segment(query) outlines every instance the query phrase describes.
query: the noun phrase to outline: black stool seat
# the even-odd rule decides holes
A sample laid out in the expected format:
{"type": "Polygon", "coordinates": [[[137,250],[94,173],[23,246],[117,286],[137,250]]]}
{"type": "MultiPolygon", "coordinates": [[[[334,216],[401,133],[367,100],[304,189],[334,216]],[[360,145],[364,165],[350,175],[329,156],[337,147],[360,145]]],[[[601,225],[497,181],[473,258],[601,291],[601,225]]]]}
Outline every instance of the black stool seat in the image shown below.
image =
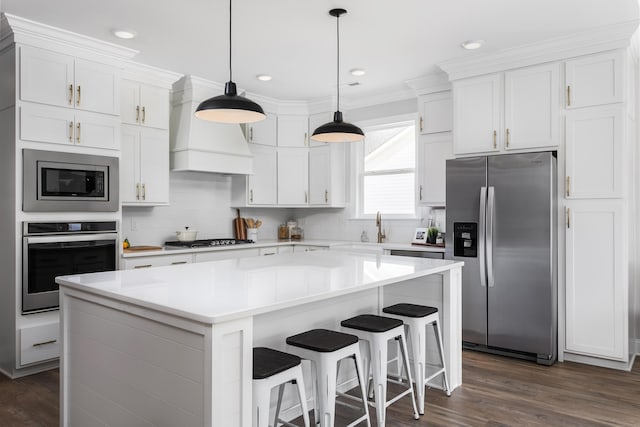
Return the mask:
{"type": "Polygon", "coordinates": [[[285,343],[298,347],[314,351],[326,353],[333,352],[358,342],[358,337],[353,335],[343,333],[325,329],[314,329],[287,338],[285,343]]]}
{"type": "Polygon", "coordinates": [[[341,326],[345,327],[370,332],[386,332],[399,326],[403,325],[402,320],[386,317],[376,315],[364,314],[342,321],[341,326]]]}
{"type": "Polygon", "coordinates": [[[253,348],[253,379],[255,380],[264,379],[270,377],[300,364],[301,360],[298,356],[268,348],[262,347],[253,348]]]}
{"type": "Polygon", "coordinates": [[[396,315],[417,318],[424,317],[438,312],[438,308],[434,307],[420,305],[405,303],[400,303],[384,308],[382,312],[396,315]]]}

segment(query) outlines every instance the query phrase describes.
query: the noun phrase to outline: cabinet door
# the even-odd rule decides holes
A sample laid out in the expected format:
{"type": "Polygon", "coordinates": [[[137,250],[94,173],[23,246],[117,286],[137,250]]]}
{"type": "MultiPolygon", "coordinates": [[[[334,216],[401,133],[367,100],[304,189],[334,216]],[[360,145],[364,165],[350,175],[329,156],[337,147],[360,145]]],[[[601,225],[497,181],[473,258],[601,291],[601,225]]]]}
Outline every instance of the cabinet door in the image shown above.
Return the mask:
{"type": "Polygon", "coordinates": [[[41,49],[22,46],[20,50],[20,100],[41,103],[50,105],[72,107],[74,102],[74,61],[73,57],[41,49]]]}
{"type": "Polygon", "coordinates": [[[277,154],[278,172],[277,176],[278,190],[278,205],[308,205],[308,150],[304,149],[279,149],[277,154]]]}
{"type": "Polygon", "coordinates": [[[123,264],[123,269],[136,269],[163,266],[176,265],[192,263],[194,255],[189,253],[189,254],[164,255],[162,256],[151,256],[131,258],[125,258],[123,264]]]}
{"type": "Polygon", "coordinates": [[[75,144],[85,146],[98,148],[118,150],[120,147],[120,119],[116,116],[112,116],[88,112],[75,111],[75,144]]]}
{"type": "Polygon", "coordinates": [[[170,100],[169,90],[159,87],[141,84],[140,87],[140,124],[147,127],[162,129],[169,129],[170,100]]]}
{"type": "Polygon", "coordinates": [[[422,161],[421,181],[419,185],[419,190],[418,199],[421,204],[429,206],[445,206],[446,192],[446,160],[454,158],[452,137],[448,135],[442,139],[421,141],[422,161]]]}
{"type": "Polygon", "coordinates": [[[140,109],[139,105],[140,93],[140,85],[136,82],[128,80],[122,80],[120,86],[121,99],[120,112],[122,123],[135,125],[139,123],[140,117],[140,109]]]}
{"type": "Polygon", "coordinates": [[[310,147],[325,146],[328,144],[327,142],[317,141],[311,138],[311,136],[316,129],[322,125],[329,122],[333,120],[333,112],[323,112],[321,113],[317,113],[309,116],[309,137],[310,147]]]}
{"type": "Polygon", "coordinates": [[[120,80],[118,70],[114,67],[101,63],[80,59],[75,59],[75,106],[80,109],[90,111],[118,115],[120,107],[120,101],[119,86],[120,80]]]}
{"type": "Polygon", "coordinates": [[[308,120],[307,116],[287,115],[280,115],[278,118],[278,124],[277,128],[278,142],[278,147],[306,147],[308,144],[308,120]]]}
{"type": "Polygon", "coordinates": [[[329,205],[330,191],[329,193],[331,183],[330,176],[332,172],[330,161],[330,146],[311,148],[309,154],[309,205],[329,205]]]}
{"type": "Polygon", "coordinates": [[[625,302],[627,298],[627,272],[624,251],[623,201],[576,201],[568,204],[567,210],[566,239],[566,349],[571,352],[627,361],[627,306],[625,302]]]}
{"type": "Polygon", "coordinates": [[[566,118],[566,171],[565,196],[572,199],[589,198],[618,198],[622,196],[622,188],[623,166],[622,158],[624,150],[623,145],[623,107],[601,108],[579,110],[568,112],[566,118]]]}
{"type": "Polygon", "coordinates": [[[502,74],[496,74],[462,80],[454,83],[453,88],[454,110],[454,152],[457,154],[478,153],[498,151],[502,141],[500,132],[501,96],[502,74]]]}
{"type": "Polygon", "coordinates": [[[259,145],[251,146],[251,151],[254,156],[254,174],[248,176],[247,200],[249,204],[256,205],[273,205],[277,204],[277,158],[275,148],[259,146],[259,145]]]}
{"type": "Polygon", "coordinates": [[[30,104],[24,104],[19,108],[20,116],[19,120],[20,131],[19,138],[24,141],[29,141],[53,143],[71,145],[74,143],[74,111],[69,109],[46,106],[41,106],[30,104]]]}
{"type": "Polygon", "coordinates": [[[152,204],[156,205],[169,203],[169,136],[168,131],[164,130],[148,129],[140,129],[140,172],[141,194],[141,201],[147,204],[152,204]]]}
{"type": "Polygon", "coordinates": [[[246,138],[249,143],[272,146],[276,146],[277,140],[277,118],[274,114],[266,113],[266,119],[264,120],[247,125],[246,130],[247,133],[246,138]]]}
{"type": "Polygon", "coordinates": [[[419,97],[420,126],[419,127],[421,134],[426,134],[451,131],[453,128],[453,105],[452,96],[450,91],[432,94],[419,97]]]}
{"type": "Polygon", "coordinates": [[[566,108],[576,108],[614,103],[623,102],[623,50],[606,53],[586,56],[566,62],[566,108]]]}
{"type": "Polygon", "coordinates": [[[559,84],[559,64],[548,64],[542,66],[530,67],[505,73],[505,128],[504,143],[505,149],[523,149],[558,146],[559,142],[558,120],[559,98],[558,92],[559,84]]]}
{"type": "Polygon", "coordinates": [[[140,162],[139,155],[140,151],[139,144],[140,132],[138,128],[126,125],[122,126],[121,141],[121,154],[119,166],[120,190],[120,200],[123,205],[130,203],[138,203],[140,196],[140,190],[139,185],[140,181],[139,172],[139,166],[140,162]]]}

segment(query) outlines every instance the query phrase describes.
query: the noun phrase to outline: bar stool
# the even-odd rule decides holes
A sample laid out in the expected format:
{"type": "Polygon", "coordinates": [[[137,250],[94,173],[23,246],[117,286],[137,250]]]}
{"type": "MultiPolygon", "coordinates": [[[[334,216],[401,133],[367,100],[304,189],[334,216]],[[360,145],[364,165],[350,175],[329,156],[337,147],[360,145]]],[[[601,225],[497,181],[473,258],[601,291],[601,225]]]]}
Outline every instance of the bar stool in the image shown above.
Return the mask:
{"type": "Polygon", "coordinates": [[[415,420],[419,419],[409,366],[409,362],[403,321],[395,318],[364,314],[342,321],[341,326],[368,343],[369,353],[363,357],[365,369],[365,378],[368,378],[370,367],[373,373],[374,393],[378,427],[384,427],[386,420],[386,408],[409,393],[411,396],[415,420]],[[390,339],[399,340],[403,363],[407,374],[407,389],[387,401],[387,385],[388,343],[390,339]]]}
{"type": "Polygon", "coordinates": [[[314,329],[303,333],[288,337],[286,341],[291,351],[304,359],[312,361],[316,371],[315,392],[315,422],[323,427],[333,427],[335,422],[336,386],[337,366],[339,361],[346,358],[350,358],[354,360],[362,396],[364,415],[351,423],[348,427],[354,426],[362,421],[367,420],[367,426],[371,427],[365,389],[361,358],[357,336],[325,329],[314,329]]]}
{"type": "Polygon", "coordinates": [[[301,365],[301,359],[297,356],[272,349],[263,347],[253,348],[253,427],[269,427],[270,394],[273,387],[279,386],[278,400],[273,426],[277,426],[278,422],[291,426],[292,424],[279,419],[280,408],[285,384],[289,383],[296,384],[301,405],[303,419],[305,427],[310,427],[309,418],[301,365]]]}
{"type": "Polygon", "coordinates": [[[411,342],[414,370],[414,376],[416,380],[416,385],[418,401],[418,408],[421,415],[424,414],[424,400],[425,388],[428,382],[442,373],[444,385],[447,396],[451,395],[444,355],[441,332],[439,324],[438,308],[406,303],[402,303],[383,308],[383,311],[386,315],[403,321],[407,327],[411,342]],[[426,326],[431,324],[434,328],[434,332],[438,347],[442,367],[427,377],[426,366],[426,326]]]}

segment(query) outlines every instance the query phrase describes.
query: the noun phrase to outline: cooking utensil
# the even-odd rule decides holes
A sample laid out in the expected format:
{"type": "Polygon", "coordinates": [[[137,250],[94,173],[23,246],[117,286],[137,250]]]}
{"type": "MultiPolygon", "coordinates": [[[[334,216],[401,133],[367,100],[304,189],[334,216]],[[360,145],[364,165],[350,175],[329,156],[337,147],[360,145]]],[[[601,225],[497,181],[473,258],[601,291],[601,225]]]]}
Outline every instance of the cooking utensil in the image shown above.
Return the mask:
{"type": "Polygon", "coordinates": [[[177,239],[180,241],[192,241],[196,240],[197,231],[195,230],[190,230],[189,227],[185,227],[185,229],[176,232],[177,239]]]}
{"type": "Polygon", "coordinates": [[[255,223],[255,228],[258,228],[262,225],[262,221],[261,220],[257,220],[255,223]]]}
{"type": "Polygon", "coordinates": [[[246,234],[245,221],[244,219],[240,217],[240,211],[241,210],[237,209],[237,216],[233,221],[235,238],[239,240],[246,240],[246,234]]]}

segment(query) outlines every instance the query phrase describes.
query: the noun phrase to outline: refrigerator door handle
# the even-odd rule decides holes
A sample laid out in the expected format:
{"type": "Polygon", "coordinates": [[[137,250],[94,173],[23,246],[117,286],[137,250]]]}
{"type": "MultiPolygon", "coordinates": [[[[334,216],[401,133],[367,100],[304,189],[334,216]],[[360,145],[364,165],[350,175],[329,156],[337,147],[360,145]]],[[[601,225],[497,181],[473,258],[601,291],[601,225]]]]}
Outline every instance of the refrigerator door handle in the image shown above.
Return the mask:
{"type": "Polygon", "coordinates": [[[478,245],[479,266],[480,278],[480,283],[481,287],[487,287],[486,272],[485,247],[485,231],[486,215],[487,193],[487,187],[483,186],[480,190],[479,216],[478,245]]]}
{"type": "Polygon", "coordinates": [[[493,266],[493,239],[495,208],[495,190],[492,186],[488,188],[487,216],[486,221],[486,258],[487,280],[489,288],[495,285],[493,266]]]}

